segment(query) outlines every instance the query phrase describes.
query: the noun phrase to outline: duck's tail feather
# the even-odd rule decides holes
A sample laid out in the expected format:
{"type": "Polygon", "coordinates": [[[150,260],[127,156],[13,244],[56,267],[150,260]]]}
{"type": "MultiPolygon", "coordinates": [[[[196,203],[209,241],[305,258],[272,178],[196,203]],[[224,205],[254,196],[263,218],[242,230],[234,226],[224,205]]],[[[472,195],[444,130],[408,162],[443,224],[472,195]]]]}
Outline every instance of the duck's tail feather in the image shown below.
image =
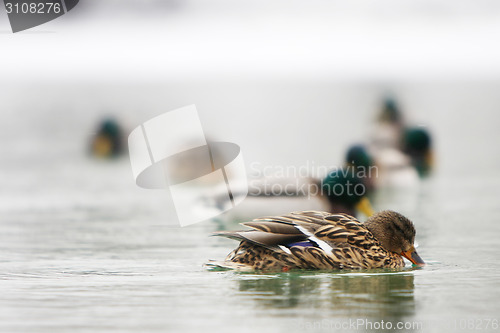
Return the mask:
{"type": "Polygon", "coordinates": [[[209,262],[205,263],[204,266],[207,270],[213,271],[224,270],[228,270],[245,271],[245,272],[249,271],[253,271],[253,268],[249,265],[244,264],[235,262],[227,261],[223,261],[209,260],[209,262]]]}
{"type": "Polygon", "coordinates": [[[294,242],[306,240],[307,236],[302,233],[294,234],[282,234],[265,232],[254,230],[248,230],[244,231],[240,231],[232,232],[223,231],[217,232],[212,235],[217,236],[221,236],[242,241],[248,241],[252,243],[269,249],[274,251],[279,250],[279,245],[283,245],[294,242]]]}

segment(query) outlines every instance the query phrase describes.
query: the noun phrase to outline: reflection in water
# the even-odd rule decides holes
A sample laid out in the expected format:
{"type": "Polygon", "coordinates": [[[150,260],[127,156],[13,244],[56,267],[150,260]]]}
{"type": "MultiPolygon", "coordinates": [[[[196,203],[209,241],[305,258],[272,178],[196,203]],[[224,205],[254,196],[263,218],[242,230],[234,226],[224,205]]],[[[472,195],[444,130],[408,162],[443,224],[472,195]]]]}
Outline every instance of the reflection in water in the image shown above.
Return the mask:
{"type": "Polygon", "coordinates": [[[340,273],[310,272],[270,274],[238,274],[238,278],[240,294],[253,298],[261,306],[268,308],[293,308],[301,310],[314,311],[319,309],[327,310],[328,317],[352,316],[363,317],[376,317],[396,319],[415,314],[414,287],[414,277],[411,270],[373,270],[368,273],[364,272],[340,273]]]}

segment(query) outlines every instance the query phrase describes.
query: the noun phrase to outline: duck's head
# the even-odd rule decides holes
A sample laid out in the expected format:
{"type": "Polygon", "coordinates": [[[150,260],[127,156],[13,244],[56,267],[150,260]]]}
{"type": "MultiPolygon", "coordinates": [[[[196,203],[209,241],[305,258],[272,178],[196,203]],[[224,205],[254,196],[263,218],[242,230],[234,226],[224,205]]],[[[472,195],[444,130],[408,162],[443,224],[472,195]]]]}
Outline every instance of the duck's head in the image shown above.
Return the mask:
{"type": "Polygon", "coordinates": [[[366,186],[362,180],[357,175],[356,169],[352,168],[340,168],[329,173],[326,178],[322,180],[321,185],[322,192],[329,202],[331,206],[332,212],[341,213],[346,213],[354,216],[357,209],[367,216],[373,215],[373,210],[370,202],[367,196],[367,191],[366,186]]]}
{"type": "Polygon", "coordinates": [[[379,116],[379,121],[384,122],[395,124],[400,124],[404,121],[403,120],[402,114],[396,102],[393,98],[387,97],[384,101],[383,105],[382,110],[379,116]]]}
{"type": "Polygon", "coordinates": [[[361,181],[365,186],[368,193],[372,193],[375,188],[375,181],[374,177],[377,174],[372,175],[372,169],[376,168],[374,160],[372,156],[364,145],[357,144],[349,147],[347,151],[345,161],[347,168],[354,168],[361,177],[361,181]]]}
{"type": "Polygon", "coordinates": [[[370,217],[364,224],[385,249],[392,252],[403,256],[416,265],[423,266],[424,262],[417,253],[415,249],[414,242],[416,232],[413,223],[403,215],[393,211],[386,210],[377,213],[370,217]]]}
{"type": "Polygon", "coordinates": [[[106,119],[101,123],[99,133],[105,134],[110,136],[112,137],[116,137],[120,136],[121,132],[120,127],[115,119],[106,119]]]}
{"type": "Polygon", "coordinates": [[[352,145],[348,150],[346,154],[346,164],[351,166],[368,168],[374,165],[374,162],[372,157],[365,146],[357,144],[358,145],[352,145]]]}
{"type": "Polygon", "coordinates": [[[403,149],[412,159],[413,163],[420,175],[426,175],[431,169],[433,164],[432,143],[431,136],[428,130],[422,127],[407,128],[404,133],[403,144],[403,149]]]}

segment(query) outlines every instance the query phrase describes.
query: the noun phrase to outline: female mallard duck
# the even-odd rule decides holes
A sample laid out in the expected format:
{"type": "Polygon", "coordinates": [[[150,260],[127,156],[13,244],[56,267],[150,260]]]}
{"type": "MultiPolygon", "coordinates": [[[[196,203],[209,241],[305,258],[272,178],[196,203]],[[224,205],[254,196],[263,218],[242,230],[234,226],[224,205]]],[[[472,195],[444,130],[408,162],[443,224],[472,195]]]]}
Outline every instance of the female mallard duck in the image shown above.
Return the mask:
{"type": "Polygon", "coordinates": [[[383,211],[375,214],[362,224],[353,217],[346,214],[336,214],[314,211],[305,211],[283,216],[259,218],[242,224],[253,229],[251,230],[231,232],[219,232],[215,235],[241,240],[240,245],[228,255],[224,262],[209,261],[208,266],[241,270],[258,270],[287,271],[291,269],[350,269],[395,268],[404,266],[403,256],[416,265],[424,265],[424,261],[419,256],[414,248],[415,229],[411,221],[402,215],[392,211],[383,211]]]}

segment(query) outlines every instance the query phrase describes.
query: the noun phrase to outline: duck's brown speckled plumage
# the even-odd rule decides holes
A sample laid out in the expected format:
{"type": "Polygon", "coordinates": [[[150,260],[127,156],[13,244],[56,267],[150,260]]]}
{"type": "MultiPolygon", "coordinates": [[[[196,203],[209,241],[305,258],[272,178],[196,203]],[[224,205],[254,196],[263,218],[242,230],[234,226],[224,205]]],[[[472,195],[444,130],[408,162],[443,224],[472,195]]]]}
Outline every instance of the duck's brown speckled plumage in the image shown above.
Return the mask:
{"type": "MultiPolygon", "coordinates": [[[[366,226],[350,215],[311,211],[303,211],[283,216],[259,218],[242,224],[251,228],[251,230],[232,232],[220,232],[216,235],[242,240],[240,245],[228,255],[224,262],[210,262],[209,266],[213,266],[243,270],[260,270],[285,271],[291,269],[320,269],[324,270],[343,269],[394,268],[405,266],[401,255],[385,249],[366,226]],[[302,246],[299,242],[312,242],[316,246],[302,246]]],[[[413,225],[409,221],[414,236],[413,225]]]]}

